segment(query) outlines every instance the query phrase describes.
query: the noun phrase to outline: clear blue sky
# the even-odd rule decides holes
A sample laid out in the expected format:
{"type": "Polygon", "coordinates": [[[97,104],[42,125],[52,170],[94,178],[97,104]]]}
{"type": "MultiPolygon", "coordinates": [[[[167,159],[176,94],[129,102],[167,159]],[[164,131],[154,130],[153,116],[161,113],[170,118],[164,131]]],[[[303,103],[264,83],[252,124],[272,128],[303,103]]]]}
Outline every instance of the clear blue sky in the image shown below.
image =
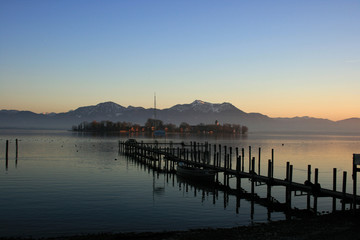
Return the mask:
{"type": "Polygon", "coordinates": [[[209,0],[199,1],[107,0],[101,1],[59,0],[45,1],[29,0],[0,0],[0,109],[30,110],[36,112],[62,112],[86,105],[91,105],[106,101],[113,101],[121,105],[152,107],[154,91],[156,92],[158,108],[167,108],[179,103],[189,103],[197,99],[215,103],[230,102],[245,112],[258,112],[274,117],[314,116],[336,120],[360,116],[360,1],[213,1],[209,0]]]}

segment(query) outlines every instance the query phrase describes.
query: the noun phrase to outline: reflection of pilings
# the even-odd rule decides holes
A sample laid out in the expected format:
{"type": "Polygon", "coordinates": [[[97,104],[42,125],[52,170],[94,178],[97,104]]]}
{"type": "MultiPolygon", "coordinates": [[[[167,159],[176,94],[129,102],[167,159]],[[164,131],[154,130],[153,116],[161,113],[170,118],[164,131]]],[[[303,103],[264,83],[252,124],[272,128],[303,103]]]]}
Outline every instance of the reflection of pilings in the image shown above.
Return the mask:
{"type": "MultiPolygon", "coordinates": [[[[194,196],[198,196],[196,190],[201,190],[208,194],[210,192],[214,194],[212,201],[215,204],[218,197],[218,191],[220,191],[224,194],[223,201],[223,207],[226,208],[229,204],[230,196],[236,196],[236,212],[239,213],[240,204],[240,200],[243,199],[249,201],[251,205],[251,218],[254,214],[254,205],[257,204],[266,207],[268,210],[268,219],[270,216],[270,212],[276,211],[279,212],[291,212],[286,209],[285,205],[277,201],[272,197],[268,199],[259,197],[254,191],[250,193],[238,186],[236,189],[231,189],[230,187],[217,182],[209,183],[201,183],[177,176],[174,172],[167,168],[161,169],[147,161],[140,161],[140,159],[129,157],[127,161],[131,160],[139,165],[143,170],[149,172],[154,171],[157,175],[162,174],[166,174],[166,181],[169,182],[169,177],[172,181],[173,186],[175,186],[174,180],[176,175],[179,182],[179,187],[181,186],[180,184],[183,183],[184,191],[189,192],[193,190],[194,196]]],[[[254,171],[253,177],[254,181],[254,185],[253,189],[255,189],[255,177],[257,176],[254,171]]],[[[253,157],[252,166],[254,166],[255,161],[253,157]]],[[[294,211],[289,214],[296,214],[296,212],[294,211]]],[[[164,158],[165,166],[167,166],[166,161],[164,158]]],[[[270,173],[271,168],[267,169],[270,173]]],[[[240,162],[240,156],[237,162],[240,162]]],[[[238,168],[241,168],[240,163],[238,168]]]]}
{"type": "MultiPolygon", "coordinates": [[[[170,161],[171,169],[174,169],[176,163],[183,162],[193,166],[207,169],[211,169],[217,172],[215,181],[219,181],[218,173],[222,171],[224,178],[223,182],[220,187],[234,191],[234,195],[239,194],[241,186],[240,178],[247,178],[251,180],[251,188],[250,199],[257,199],[255,191],[255,186],[267,184],[267,196],[265,199],[265,205],[269,206],[276,205],[281,206],[271,196],[271,186],[282,186],[286,188],[286,202],[282,204],[281,208],[285,211],[290,211],[293,191],[297,197],[296,193],[301,191],[300,195],[307,194],[307,210],[317,212],[317,201],[318,197],[330,197],[342,200],[342,209],[345,209],[345,204],[350,204],[360,203],[360,197],[351,195],[346,193],[346,172],[344,172],[343,185],[343,192],[338,192],[335,190],[323,189],[318,182],[318,169],[315,169],[315,180],[313,184],[311,181],[311,165],[308,166],[308,178],[304,184],[293,182],[293,166],[287,163],[286,174],[286,179],[280,179],[274,178],[274,149],[271,150],[271,159],[268,163],[268,172],[267,176],[263,176],[255,172],[255,157],[252,157],[249,166],[249,172],[243,172],[244,166],[243,162],[245,154],[242,148],[242,156],[236,156],[236,170],[232,169],[232,158],[231,156],[232,152],[231,147],[228,151],[226,146],[214,145],[214,157],[213,162],[204,160],[205,158],[204,148],[195,142],[191,144],[190,154],[192,159],[191,161],[180,154],[175,154],[175,149],[168,149],[154,148],[152,144],[141,145],[137,143],[123,143],[124,153],[128,156],[139,158],[138,153],[148,162],[161,161],[162,158],[170,161]],[[229,181],[230,177],[236,177],[236,190],[230,189],[229,181]],[[314,199],[312,210],[310,204],[311,195],[314,199]],[[144,150],[143,153],[139,153],[139,149],[144,150]],[[225,149],[222,155],[222,147],[225,149]]],[[[249,146],[249,157],[251,157],[251,146],[249,146]]],[[[261,149],[259,147],[259,158],[262,157],[260,153],[261,149]]],[[[336,209],[335,205],[332,209],[336,209]]]]}
{"type": "MultiPolygon", "coordinates": [[[[337,169],[335,168],[333,168],[333,191],[336,191],[337,175],[337,169]]],[[[336,199],[337,198],[333,197],[332,204],[332,211],[335,212],[336,210],[336,199]]]]}

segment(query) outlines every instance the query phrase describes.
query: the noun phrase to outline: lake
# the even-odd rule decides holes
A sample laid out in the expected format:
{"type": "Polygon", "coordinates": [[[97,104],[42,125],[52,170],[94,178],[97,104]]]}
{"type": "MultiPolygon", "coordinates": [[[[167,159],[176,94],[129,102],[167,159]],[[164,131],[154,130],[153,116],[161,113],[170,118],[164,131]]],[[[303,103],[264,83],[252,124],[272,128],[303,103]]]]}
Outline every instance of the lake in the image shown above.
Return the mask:
{"type": "MultiPolygon", "coordinates": [[[[256,205],[251,213],[251,202],[241,198],[239,209],[236,208],[236,197],[204,186],[198,186],[185,182],[174,174],[158,173],[118,153],[118,141],[127,139],[127,135],[111,136],[101,136],[53,130],[4,130],[0,131],[0,237],[50,237],[105,232],[133,232],[175,230],[185,230],[197,228],[205,228],[232,227],[260,222],[274,221],[285,219],[284,212],[269,212],[264,206],[256,205]],[[5,154],[6,140],[9,140],[9,159],[6,163],[5,154]],[[18,159],[15,153],[15,139],[19,140],[18,159]]],[[[322,187],[332,189],[332,180],[333,168],[337,168],[338,176],[338,190],[342,185],[342,172],[347,170],[348,176],[347,192],[352,193],[352,153],[360,153],[360,134],[273,133],[250,133],[246,136],[237,136],[219,137],[213,136],[191,137],[171,136],[157,140],[161,142],[186,142],[195,141],[244,148],[246,153],[251,145],[253,157],[257,157],[258,149],[261,148],[261,169],[267,172],[267,159],[271,159],[271,148],[275,153],[275,178],[285,178],[286,161],[294,165],[294,181],[303,183],[307,176],[307,165],[311,163],[312,169],[319,168],[319,181],[322,187]]],[[[331,199],[320,198],[318,210],[322,212],[331,211],[331,199]]],[[[285,199],[284,188],[274,187],[273,196],[282,203],[285,199]]],[[[306,208],[306,197],[293,197],[293,207],[306,208]]],[[[143,142],[150,142],[154,140],[140,135],[131,137],[143,142]]],[[[264,187],[257,187],[255,191],[261,195],[266,194],[264,187]]],[[[249,189],[250,184],[249,180],[242,180],[242,187],[249,189]]]]}

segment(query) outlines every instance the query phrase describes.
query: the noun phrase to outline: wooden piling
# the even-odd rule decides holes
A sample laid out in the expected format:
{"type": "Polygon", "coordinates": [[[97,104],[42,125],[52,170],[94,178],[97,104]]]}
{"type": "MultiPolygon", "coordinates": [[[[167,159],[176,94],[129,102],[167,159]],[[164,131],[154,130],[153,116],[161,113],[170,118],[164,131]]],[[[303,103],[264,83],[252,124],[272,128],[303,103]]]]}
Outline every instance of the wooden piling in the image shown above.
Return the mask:
{"type": "Polygon", "coordinates": [[[290,209],[290,196],[291,192],[290,187],[290,163],[288,162],[286,162],[286,178],[285,178],[288,183],[286,186],[285,196],[285,200],[287,208],[290,209]]]}
{"type": "Polygon", "coordinates": [[[321,189],[317,187],[319,186],[318,179],[318,175],[319,173],[318,168],[315,168],[315,177],[314,184],[316,191],[317,192],[313,193],[314,199],[314,206],[313,206],[315,214],[317,213],[318,194],[318,190],[319,190],[321,189]]]}
{"type": "MultiPolygon", "coordinates": [[[[310,210],[310,206],[311,194],[309,191],[307,194],[307,208],[308,212],[310,210]]],[[[310,184],[311,180],[311,165],[308,165],[307,178],[307,180],[310,184]]]]}
{"type": "MultiPolygon", "coordinates": [[[[336,191],[337,175],[337,169],[335,168],[333,168],[333,191],[336,191]]],[[[335,212],[336,210],[336,199],[337,198],[333,197],[332,202],[332,212],[335,212]]]]}
{"type": "Polygon", "coordinates": [[[272,164],[272,176],[274,176],[274,165],[275,167],[274,162],[274,150],[273,148],[271,154],[272,158],[271,156],[272,164]]]}
{"type": "Polygon", "coordinates": [[[251,170],[252,164],[251,159],[252,161],[251,156],[251,146],[249,146],[249,173],[251,170]]]}
{"type": "Polygon", "coordinates": [[[227,146],[224,146],[224,167],[226,170],[227,166],[227,146]]]}
{"type": "Polygon", "coordinates": [[[8,161],[8,154],[9,144],[9,140],[6,140],[6,151],[5,158],[6,156],[6,161],[8,161]]]}
{"type": "Polygon", "coordinates": [[[255,158],[254,156],[251,162],[251,169],[252,167],[251,174],[251,191],[252,197],[254,197],[255,189],[255,181],[254,177],[255,173],[254,168],[255,170],[255,158]]]}
{"type": "Polygon", "coordinates": [[[219,149],[218,162],[218,167],[221,167],[221,151],[222,147],[221,149],[221,144],[219,144],[219,149]]]}
{"type": "Polygon", "coordinates": [[[237,174],[236,178],[237,182],[237,186],[236,186],[238,193],[241,189],[241,176],[240,178],[239,174],[241,170],[241,156],[237,156],[236,168],[237,174]]]}
{"type": "Polygon", "coordinates": [[[342,211],[345,211],[345,207],[346,199],[345,200],[346,192],[346,187],[347,177],[347,173],[345,170],[343,173],[343,182],[342,191],[343,195],[342,202],[342,211]]]}
{"type": "Polygon", "coordinates": [[[292,195],[292,189],[293,173],[293,165],[290,165],[289,174],[289,189],[288,204],[289,209],[291,209],[292,195]]]}
{"type": "Polygon", "coordinates": [[[267,200],[270,201],[271,201],[271,188],[272,184],[271,169],[271,160],[268,160],[268,178],[269,180],[267,184],[267,200]]]}
{"type": "Polygon", "coordinates": [[[18,158],[18,139],[16,139],[16,161],[18,158]]]}
{"type": "Polygon", "coordinates": [[[245,152],[243,147],[242,149],[242,159],[241,168],[242,166],[241,171],[244,172],[244,164],[245,152]]]}
{"type": "Polygon", "coordinates": [[[360,170],[358,167],[359,164],[360,166],[360,154],[353,154],[353,206],[354,212],[355,212],[357,208],[356,203],[357,185],[357,172],[359,172],[360,170]]]}
{"type": "Polygon", "coordinates": [[[239,156],[237,156],[236,167],[236,171],[238,175],[240,173],[241,165],[241,157],[239,156]]]}
{"type": "Polygon", "coordinates": [[[260,171],[261,167],[260,168],[261,164],[261,147],[259,147],[258,158],[258,175],[262,174],[261,173],[260,171]]]}
{"type": "Polygon", "coordinates": [[[229,168],[231,171],[232,167],[232,148],[231,146],[229,150],[230,150],[229,164],[229,168]]]}

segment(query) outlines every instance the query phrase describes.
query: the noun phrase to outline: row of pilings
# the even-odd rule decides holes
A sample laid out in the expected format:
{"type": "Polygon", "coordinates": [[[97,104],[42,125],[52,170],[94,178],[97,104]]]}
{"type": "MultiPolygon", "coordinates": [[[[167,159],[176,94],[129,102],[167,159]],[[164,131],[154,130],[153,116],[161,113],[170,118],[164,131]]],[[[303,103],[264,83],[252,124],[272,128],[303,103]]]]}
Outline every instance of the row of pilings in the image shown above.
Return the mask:
{"type": "MultiPolygon", "coordinates": [[[[9,140],[6,140],[5,151],[5,168],[8,169],[9,159],[9,140]]],[[[18,141],[19,143],[18,139],[15,139],[15,163],[17,166],[18,158],[18,152],[19,146],[18,141]]]]}
{"type": "Polygon", "coordinates": [[[134,159],[144,162],[149,165],[160,171],[168,171],[175,172],[175,167],[178,162],[182,162],[197,167],[211,169],[217,172],[216,177],[216,182],[224,189],[235,194],[248,194],[254,199],[256,199],[264,205],[273,208],[279,208],[283,211],[293,211],[292,206],[292,197],[306,195],[306,211],[318,213],[318,198],[323,197],[332,198],[332,211],[337,211],[337,200],[341,201],[341,210],[347,209],[346,205],[351,209],[356,209],[356,206],[360,204],[360,196],[350,194],[346,192],[347,184],[347,172],[343,171],[342,191],[337,191],[337,169],[333,168],[333,189],[326,189],[322,188],[319,182],[319,170],[315,167],[314,176],[314,180],[312,183],[312,167],[308,164],[307,175],[307,179],[302,183],[293,182],[293,166],[288,161],[286,164],[286,179],[281,179],[274,177],[274,149],[271,150],[271,159],[268,160],[267,169],[264,175],[261,175],[261,148],[258,149],[257,162],[256,157],[252,156],[252,149],[250,145],[248,152],[248,158],[245,160],[245,149],[234,148],[215,144],[190,142],[190,144],[180,143],[138,142],[137,141],[119,141],[119,152],[134,159]],[[272,195],[272,187],[281,186],[285,187],[285,202],[280,204],[272,195]],[[260,198],[255,191],[256,186],[266,185],[266,198],[260,198]],[[241,188],[241,178],[249,179],[251,183],[250,192],[248,193],[241,188]],[[229,183],[231,178],[236,178],[236,186],[232,188],[229,183]],[[232,161],[234,153],[236,161],[232,161]],[[223,180],[219,179],[222,173],[223,180]],[[244,167],[248,164],[248,170],[244,167]],[[313,203],[311,205],[311,199],[313,199],[313,203]]]}

